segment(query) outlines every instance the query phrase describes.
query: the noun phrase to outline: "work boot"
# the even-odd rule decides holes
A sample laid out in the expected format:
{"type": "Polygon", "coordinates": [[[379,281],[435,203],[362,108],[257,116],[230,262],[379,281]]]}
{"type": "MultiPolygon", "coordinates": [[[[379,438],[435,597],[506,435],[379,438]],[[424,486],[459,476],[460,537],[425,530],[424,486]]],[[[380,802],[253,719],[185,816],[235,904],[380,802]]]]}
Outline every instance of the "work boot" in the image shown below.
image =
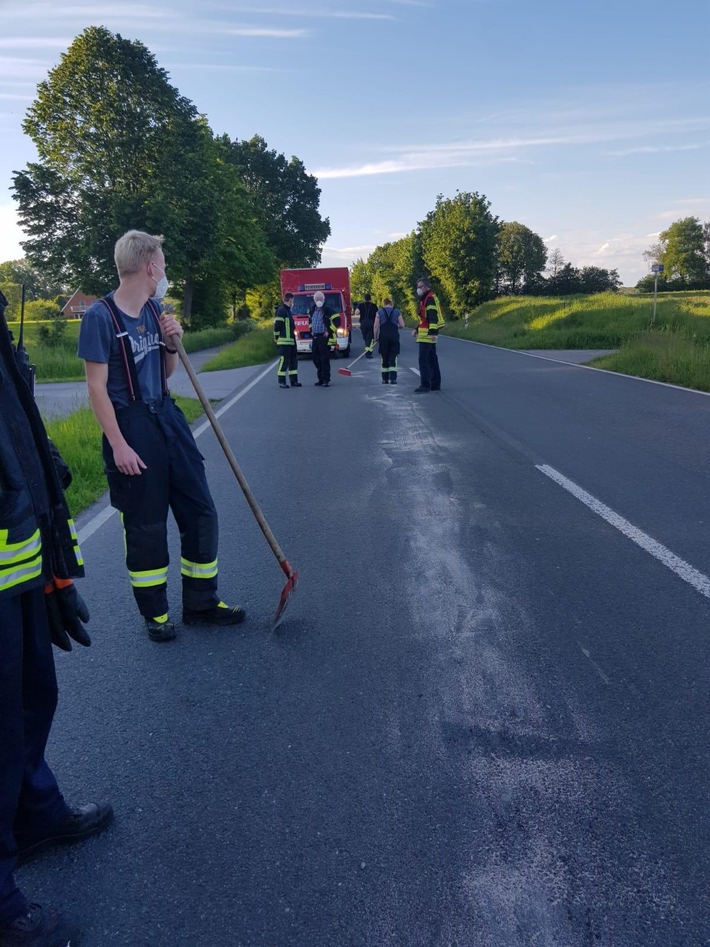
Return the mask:
{"type": "Polygon", "coordinates": [[[285,381],[279,381],[278,386],[280,388],[284,389],[288,387],[288,386],[285,381]]]}
{"type": "Polygon", "coordinates": [[[45,908],[36,903],[28,904],[28,910],[16,918],[8,925],[0,926],[0,947],[73,947],[78,943],[79,927],[56,910],[45,908]]]}
{"type": "Polygon", "coordinates": [[[302,383],[298,382],[297,378],[296,380],[291,380],[290,386],[293,388],[298,387],[302,387],[302,383]]]}
{"type": "Polygon", "coordinates": [[[172,640],[176,637],[175,625],[169,618],[167,614],[153,618],[145,618],[145,622],[149,637],[152,641],[161,642],[172,640]]]}
{"type": "Polygon", "coordinates": [[[389,381],[390,385],[395,385],[397,384],[397,380],[396,375],[391,375],[389,381]]]}
{"type": "Polygon", "coordinates": [[[100,833],[112,822],[114,814],[110,803],[90,803],[80,807],[71,808],[67,816],[40,837],[26,839],[21,837],[16,838],[17,846],[16,864],[20,865],[32,860],[47,849],[57,846],[78,843],[100,833]]]}
{"type": "Polygon", "coordinates": [[[414,393],[426,393],[430,392],[431,389],[420,385],[420,386],[414,389],[414,393]]]}
{"type": "Polygon", "coordinates": [[[196,611],[183,608],[183,623],[187,625],[212,625],[222,626],[238,624],[244,620],[245,612],[240,606],[229,606],[220,601],[207,609],[196,611]]]}
{"type": "Polygon", "coordinates": [[[373,353],[369,351],[367,351],[365,357],[369,359],[373,358],[373,353]]]}
{"type": "Polygon", "coordinates": [[[387,376],[383,375],[382,378],[382,384],[388,384],[389,382],[389,380],[387,376]]]}
{"type": "Polygon", "coordinates": [[[324,383],[321,381],[317,381],[315,384],[316,387],[323,386],[324,383]]]}

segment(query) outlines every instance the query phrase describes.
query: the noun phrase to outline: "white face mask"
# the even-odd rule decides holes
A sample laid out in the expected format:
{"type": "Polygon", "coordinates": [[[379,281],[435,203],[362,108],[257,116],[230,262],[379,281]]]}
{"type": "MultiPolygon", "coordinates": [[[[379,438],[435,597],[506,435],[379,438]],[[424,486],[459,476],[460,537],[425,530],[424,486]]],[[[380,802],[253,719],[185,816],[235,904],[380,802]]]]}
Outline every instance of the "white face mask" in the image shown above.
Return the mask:
{"type": "MultiPolygon", "coordinates": [[[[168,281],[163,271],[163,277],[158,281],[156,281],[156,288],[152,298],[161,299],[166,295],[168,288],[168,281]]],[[[153,264],[154,267],[160,271],[160,268],[153,264]]]]}
{"type": "Polygon", "coordinates": [[[317,308],[322,308],[324,304],[324,299],[321,299],[315,298],[314,301],[317,308]]]}
{"type": "Polygon", "coordinates": [[[417,296],[421,297],[425,294],[425,290],[422,288],[418,287],[416,290],[417,296]]]}

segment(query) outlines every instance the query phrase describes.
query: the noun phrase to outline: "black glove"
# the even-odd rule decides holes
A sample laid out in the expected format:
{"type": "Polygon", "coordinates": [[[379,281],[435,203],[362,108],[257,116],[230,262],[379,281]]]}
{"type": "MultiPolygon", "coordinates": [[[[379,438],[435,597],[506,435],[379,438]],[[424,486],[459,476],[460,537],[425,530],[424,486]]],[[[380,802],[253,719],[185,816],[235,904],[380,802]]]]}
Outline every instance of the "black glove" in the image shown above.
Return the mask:
{"type": "Polygon", "coordinates": [[[71,639],[88,648],[92,641],[82,624],[89,621],[89,611],[72,580],[55,579],[46,585],[44,591],[52,643],[64,651],[72,651],[71,639]]]}

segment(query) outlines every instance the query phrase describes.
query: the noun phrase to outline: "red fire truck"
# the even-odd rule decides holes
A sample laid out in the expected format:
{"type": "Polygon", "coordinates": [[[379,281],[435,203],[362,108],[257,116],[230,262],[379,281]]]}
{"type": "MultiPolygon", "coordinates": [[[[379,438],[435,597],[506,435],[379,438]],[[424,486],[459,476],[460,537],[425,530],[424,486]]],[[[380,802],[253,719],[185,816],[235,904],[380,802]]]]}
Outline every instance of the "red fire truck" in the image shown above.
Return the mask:
{"type": "Polygon", "coordinates": [[[325,297],[325,304],[340,315],[340,325],[337,331],[337,352],[347,356],[350,352],[352,329],[352,314],[349,275],[348,267],[321,268],[311,269],[289,269],[281,271],[281,293],[291,292],[294,296],[291,312],[294,319],[297,351],[303,354],[311,352],[312,342],[308,324],[308,316],[310,308],[313,304],[313,294],[317,291],[322,291],[325,297]]]}

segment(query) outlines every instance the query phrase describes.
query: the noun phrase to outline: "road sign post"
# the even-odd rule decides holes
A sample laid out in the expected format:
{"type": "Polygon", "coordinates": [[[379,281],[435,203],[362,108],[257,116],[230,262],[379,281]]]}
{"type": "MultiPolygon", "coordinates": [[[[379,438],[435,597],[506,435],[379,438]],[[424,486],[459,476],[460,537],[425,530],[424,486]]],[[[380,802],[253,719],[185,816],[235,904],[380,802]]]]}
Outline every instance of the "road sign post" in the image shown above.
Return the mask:
{"type": "Polygon", "coordinates": [[[653,307],[651,325],[655,324],[657,301],[657,296],[658,274],[664,272],[664,266],[661,264],[653,264],[651,269],[654,274],[654,292],[653,307]]]}

